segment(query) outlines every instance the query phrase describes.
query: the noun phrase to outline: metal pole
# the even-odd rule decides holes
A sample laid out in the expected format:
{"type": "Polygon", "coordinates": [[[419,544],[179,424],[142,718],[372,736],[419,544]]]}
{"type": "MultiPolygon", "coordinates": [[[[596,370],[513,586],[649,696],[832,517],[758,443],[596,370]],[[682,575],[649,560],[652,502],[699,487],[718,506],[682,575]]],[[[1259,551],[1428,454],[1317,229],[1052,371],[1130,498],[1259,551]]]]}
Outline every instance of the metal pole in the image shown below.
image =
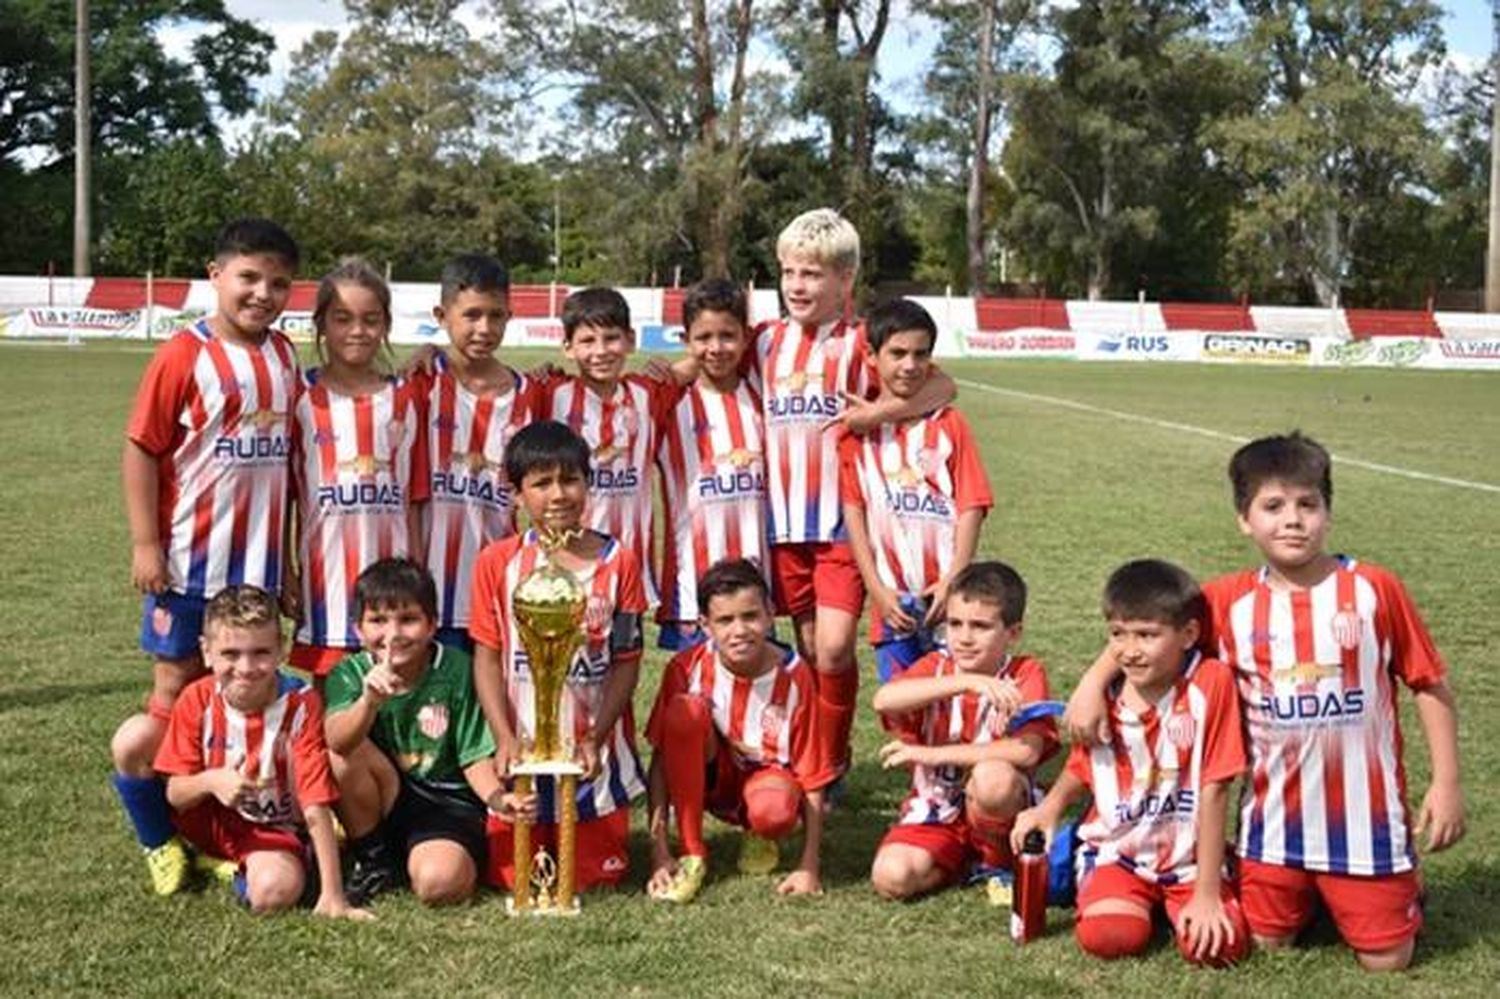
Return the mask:
{"type": "Polygon", "coordinates": [[[1500,312],[1500,0],[1492,0],[1492,27],[1491,80],[1494,90],[1492,101],[1491,169],[1490,173],[1488,246],[1484,295],[1485,312],[1500,312]]]}
{"type": "Polygon", "coordinates": [[[75,193],[73,247],[73,275],[82,278],[90,274],[90,191],[91,181],[90,74],[89,0],[76,0],[75,69],[75,193]]]}

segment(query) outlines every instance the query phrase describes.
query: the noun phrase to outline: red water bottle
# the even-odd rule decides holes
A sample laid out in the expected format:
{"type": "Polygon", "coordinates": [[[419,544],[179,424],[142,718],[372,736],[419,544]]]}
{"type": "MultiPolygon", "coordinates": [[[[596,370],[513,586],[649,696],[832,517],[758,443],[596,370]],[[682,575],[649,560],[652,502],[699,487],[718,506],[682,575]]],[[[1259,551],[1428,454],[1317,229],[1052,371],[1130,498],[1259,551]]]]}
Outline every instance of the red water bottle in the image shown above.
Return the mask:
{"type": "Polygon", "coordinates": [[[1041,830],[1031,830],[1024,838],[1021,855],[1016,859],[1010,932],[1014,942],[1025,944],[1041,937],[1045,929],[1049,866],[1044,835],[1041,830]]]}

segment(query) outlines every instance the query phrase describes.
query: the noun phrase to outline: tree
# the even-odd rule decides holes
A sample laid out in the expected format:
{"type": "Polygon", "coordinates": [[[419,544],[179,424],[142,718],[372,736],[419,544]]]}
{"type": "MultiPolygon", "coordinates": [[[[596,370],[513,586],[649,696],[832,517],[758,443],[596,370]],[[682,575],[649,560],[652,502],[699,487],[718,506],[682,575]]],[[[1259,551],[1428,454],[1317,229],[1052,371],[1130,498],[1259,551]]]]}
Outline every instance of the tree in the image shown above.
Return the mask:
{"type": "Polygon", "coordinates": [[[1405,193],[1425,185],[1424,168],[1434,144],[1420,108],[1410,100],[1422,74],[1442,57],[1441,8],[1425,0],[1239,0],[1247,24],[1242,50],[1264,76],[1263,96],[1255,109],[1220,123],[1213,140],[1244,186],[1243,203],[1232,213],[1230,263],[1239,278],[1249,284],[1298,283],[1308,286],[1321,305],[1337,303],[1341,288],[1351,283],[1361,241],[1372,221],[1392,211],[1405,193]]]}

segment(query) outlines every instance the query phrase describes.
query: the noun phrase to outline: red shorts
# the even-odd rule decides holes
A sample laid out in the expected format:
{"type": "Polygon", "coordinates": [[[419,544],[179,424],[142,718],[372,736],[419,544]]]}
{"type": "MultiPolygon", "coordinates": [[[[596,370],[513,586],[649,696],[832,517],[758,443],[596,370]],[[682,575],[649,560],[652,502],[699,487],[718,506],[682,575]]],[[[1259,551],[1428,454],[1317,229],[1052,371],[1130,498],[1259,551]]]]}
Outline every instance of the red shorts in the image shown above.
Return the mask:
{"type": "MultiPolygon", "coordinates": [[[[890,827],[877,848],[877,853],[888,845],[901,845],[913,847],[929,854],[938,868],[944,873],[944,884],[955,884],[966,875],[972,865],[980,856],[979,844],[968,822],[961,819],[947,823],[899,824],[890,827]]],[[[1012,859],[1008,847],[1004,851],[1004,866],[1009,867],[1012,859]]]]}
{"type": "Polygon", "coordinates": [[[290,665],[318,677],[326,677],[341,660],[356,653],[359,649],[312,645],[298,642],[293,644],[288,660],[290,665]]]}
{"type": "MultiPolygon", "coordinates": [[[[1104,900],[1130,901],[1151,913],[1159,906],[1164,908],[1180,952],[1189,960],[1194,960],[1184,937],[1176,931],[1177,918],[1182,908],[1192,899],[1195,887],[1192,882],[1164,885],[1148,882],[1117,863],[1110,863],[1090,871],[1080,883],[1076,905],[1080,920],[1092,904],[1104,900]]],[[[1221,959],[1231,963],[1241,960],[1249,952],[1250,932],[1244,911],[1229,882],[1225,880],[1220,885],[1220,899],[1227,915],[1234,927],[1234,940],[1226,957],[1221,950],[1221,959]]]]}
{"type": "Polygon", "coordinates": [[[821,607],[844,611],[858,618],[863,610],[865,591],[850,545],[846,542],[807,542],[771,545],[771,573],[777,613],[782,615],[799,616],[821,607]]]}
{"type": "Polygon", "coordinates": [[[1296,934],[1311,921],[1317,900],[1321,898],[1343,940],[1356,951],[1375,952],[1392,949],[1418,934],[1423,924],[1421,879],[1416,871],[1380,876],[1345,875],[1310,871],[1246,859],[1240,861],[1240,895],[1251,929],[1257,936],[1278,937],[1296,934]]]}
{"type": "MultiPolygon", "coordinates": [[[[576,889],[581,892],[600,886],[614,887],[626,876],[629,866],[628,839],[630,816],[629,808],[620,808],[603,817],[578,822],[576,829],[575,879],[576,889]]],[[[515,879],[513,825],[490,813],[487,820],[488,858],[487,884],[508,889],[513,888],[515,879]]],[[[554,823],[540,823],[531,827],[532,850],[543,847],[555,856],[557,827],[554,823]]]]}
{"type": "Polygon", "coordinates": [[[303,841],[294,829],[280,825],[275,826],[252,822],[212,798],[186,811],[173,811],[172,820],[179,833],[200,853],[242,864],[250,853],[268,851],[287,852],[303,856],[303,841]]]}

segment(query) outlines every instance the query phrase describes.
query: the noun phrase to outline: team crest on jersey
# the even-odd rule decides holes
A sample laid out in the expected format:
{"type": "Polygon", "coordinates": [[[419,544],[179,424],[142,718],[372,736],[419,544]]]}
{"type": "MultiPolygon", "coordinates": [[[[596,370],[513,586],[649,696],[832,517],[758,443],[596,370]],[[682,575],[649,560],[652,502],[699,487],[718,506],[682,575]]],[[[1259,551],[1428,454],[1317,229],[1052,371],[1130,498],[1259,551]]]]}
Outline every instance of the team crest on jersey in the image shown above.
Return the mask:
{"type": "Polygon", "coordinates": [[[785,709],[779,705],[769,704],[762,711],[762,730],[764,737],[771,739],[777,739],[786,721],[785,709]]]}
{"type": "Polygon", "coordinates": [[[423,706],[418,712],[417,719],[419,728],[425,736],[433,740],[438,740],[447,732],[449,724],[449,712],[446,705],[438,703],[430,703],[423,706]]]}
{"type": "Polygon", "coordinates": [[[406,434],[406,426],[403,420],[396,419],[389,421],[386,428],[389,445],[392,449],[399,448],[406,434]]]}
{"type": "Polygon", "coordinates": [[[591,637],[597,638],[602,637],[608,630],[612,614],[611,601],[606,597],[599,594],[591,594],[588,598],[584,613],[584,627],[591,637]]]}
{"type": "Polygon", "coordinates": [[[1181,750],[1189,749],[1193,744],[1196,733],[1196,724],[1191,714],[1185,710],[1173,711],[1166,721],[1164,727],[1167,736],[1172,745],[1181,750]]]}
{"type": "Polygon", "coordinates": [[[824,354],[825,358],[831,361],[836,361],[844,354],[845,346],[843,338],[839,337],[832,337],[824,344],[824,354]]]}
{"type": "Polygon", "coordinates": [[[639,428],[639,418],[634,408],[626,408],[617,411],[615,417],[617,426],[625,436],[632,436],[636,434],[639,428]]]}
{"type": "Polygon", "coordinates": [[[151,618],[152,629],[158,637],[167,637],[171,633],[173,625],[173,614],[168,607],[158,605],[153,610],[151,618]]]}
{"type": "Polygon", "coordinates": [[[1348,650],[1356,649],[1360,643],[1363,621],[1353,606],[1345,606],[1336,613],[1331,622],[1331,632],[1341,648],[1348,650]]]}
{"type": "Polygon", "coordinates": [[[362,477],[370,477],[389,468],[391,463],[373,455],[361,454],[349,459],[338,462],[336,467],[339,472],[350,472],[362,477]]]}

